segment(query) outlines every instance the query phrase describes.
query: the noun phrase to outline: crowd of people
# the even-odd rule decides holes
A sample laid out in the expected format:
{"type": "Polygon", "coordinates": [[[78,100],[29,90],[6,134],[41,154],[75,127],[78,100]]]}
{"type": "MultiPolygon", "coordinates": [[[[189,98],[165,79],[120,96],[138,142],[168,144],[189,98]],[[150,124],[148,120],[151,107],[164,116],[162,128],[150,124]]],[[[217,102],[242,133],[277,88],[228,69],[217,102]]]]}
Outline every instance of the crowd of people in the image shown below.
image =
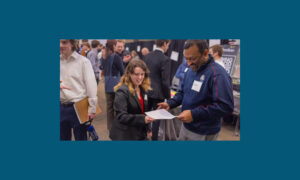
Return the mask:
{"type": "Polygon", "coordinates": [[[80,123],[74,108],[74,103],[88,97],[88,119],[91,123],[95,117],[97,102],[97,86],[100,79],[104,78],[107,113],[107,127],[111,140],[158,140],[158,133],[161,120],[145,115],[145,112],[158,109],[164,109],[169,110],[181,105],[182,112],[176,118],[183,122],[178,140],[217,140],[221,127],[221,118],[232,113],[234,106],[233,99],[232,82],[231,78],[224,68],[222,60],[222,48],[219,44],[208,48],[207,40],[187,40],[184,45],[184,60],[177,70],[176,75],[180,80],[177,93],[172,99],[170,95],[170,65],[171,61],[169,57],[165,55],[169,47],[171,40],[164,39],[156,40],[156,48],[151,52],[145,47],[141,49],[142,57],[134,50],[130,52],[125,49],[125,40],[108,40],[104,46],[97,40],[91,41],[91,46],[88,41],[84,41],[79,45],[78,41],[73,39],[61,39],[60,44],[60,140],[72,140],[72,128],[75,140],[87,140],[87,125],[80,123]]]}

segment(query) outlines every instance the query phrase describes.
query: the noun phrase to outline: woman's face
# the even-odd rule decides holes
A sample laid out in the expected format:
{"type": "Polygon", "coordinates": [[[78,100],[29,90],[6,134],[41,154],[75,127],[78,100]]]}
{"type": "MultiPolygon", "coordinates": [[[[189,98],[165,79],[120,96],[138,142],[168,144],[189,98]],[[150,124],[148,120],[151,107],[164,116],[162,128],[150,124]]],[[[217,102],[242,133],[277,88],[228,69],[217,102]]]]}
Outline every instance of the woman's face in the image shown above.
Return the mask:
{"type": "Polygon", "coordinates": [[[130,74],[131,79],[134,85],[137,86],[141,85],[143,81],[145,76],[145,72],[142,68],[138,67],[137,66],[134,70],[134,73],[132,74],[130,74]]]}

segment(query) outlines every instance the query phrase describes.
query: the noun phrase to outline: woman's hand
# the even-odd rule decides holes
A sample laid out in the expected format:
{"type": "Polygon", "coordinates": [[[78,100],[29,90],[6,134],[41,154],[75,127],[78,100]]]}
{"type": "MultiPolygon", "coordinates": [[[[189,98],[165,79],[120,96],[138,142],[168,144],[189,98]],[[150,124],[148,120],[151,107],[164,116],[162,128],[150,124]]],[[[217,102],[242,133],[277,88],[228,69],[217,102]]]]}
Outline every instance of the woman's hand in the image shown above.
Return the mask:
{"type": "Polygon", "coordinates": [[[148,116],[145,116],[145,123],[148,124],[154,121],[156,120],[148,116]]]}

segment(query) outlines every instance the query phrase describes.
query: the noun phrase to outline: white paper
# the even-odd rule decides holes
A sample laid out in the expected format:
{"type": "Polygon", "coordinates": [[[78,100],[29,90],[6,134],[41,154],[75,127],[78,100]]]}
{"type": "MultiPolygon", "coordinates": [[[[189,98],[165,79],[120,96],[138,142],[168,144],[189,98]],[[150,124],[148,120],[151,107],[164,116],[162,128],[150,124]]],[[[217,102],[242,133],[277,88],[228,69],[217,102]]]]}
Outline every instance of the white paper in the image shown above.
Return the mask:
{"type": "Polygon", "coordinates": [[[154,119],[164,120],[171,119],[175,118],[176,116],[173,115],[166,110],[164,109],[158,109],[160,110],[156,110],[147,112],[144,113],[154,119]]]}
{"type": "Polygon", "coordinates": [[[155,43],[153,46],[153,52],[155,50],[157,46],[156,45],[155,43]]]}
{"type": "Polygon", "coordinates": [[[171,55],[171,59],[175,61],[179,61],[178,60],[179,53],[175,51],[172,51],[171,55]]]}
{"type": "Polygon", "coordinates": [[[137,52],[140,52],[141,46],[137,46],[137,52]]]}

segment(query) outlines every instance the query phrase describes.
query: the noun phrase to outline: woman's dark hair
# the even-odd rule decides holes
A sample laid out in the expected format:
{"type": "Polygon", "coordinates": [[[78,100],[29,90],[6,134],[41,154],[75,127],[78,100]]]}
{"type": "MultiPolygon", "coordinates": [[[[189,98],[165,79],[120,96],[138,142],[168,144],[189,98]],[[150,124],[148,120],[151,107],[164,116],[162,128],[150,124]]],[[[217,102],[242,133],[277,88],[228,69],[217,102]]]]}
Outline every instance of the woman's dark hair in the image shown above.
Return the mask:
{"type": "Polygon", "coordinates": [[[106,50],[105,48],[107,56],[113,53],[114,51],[114,46],[116,45],[117,41],[115,40],[107,40],[106,45],[106,50]]]}

